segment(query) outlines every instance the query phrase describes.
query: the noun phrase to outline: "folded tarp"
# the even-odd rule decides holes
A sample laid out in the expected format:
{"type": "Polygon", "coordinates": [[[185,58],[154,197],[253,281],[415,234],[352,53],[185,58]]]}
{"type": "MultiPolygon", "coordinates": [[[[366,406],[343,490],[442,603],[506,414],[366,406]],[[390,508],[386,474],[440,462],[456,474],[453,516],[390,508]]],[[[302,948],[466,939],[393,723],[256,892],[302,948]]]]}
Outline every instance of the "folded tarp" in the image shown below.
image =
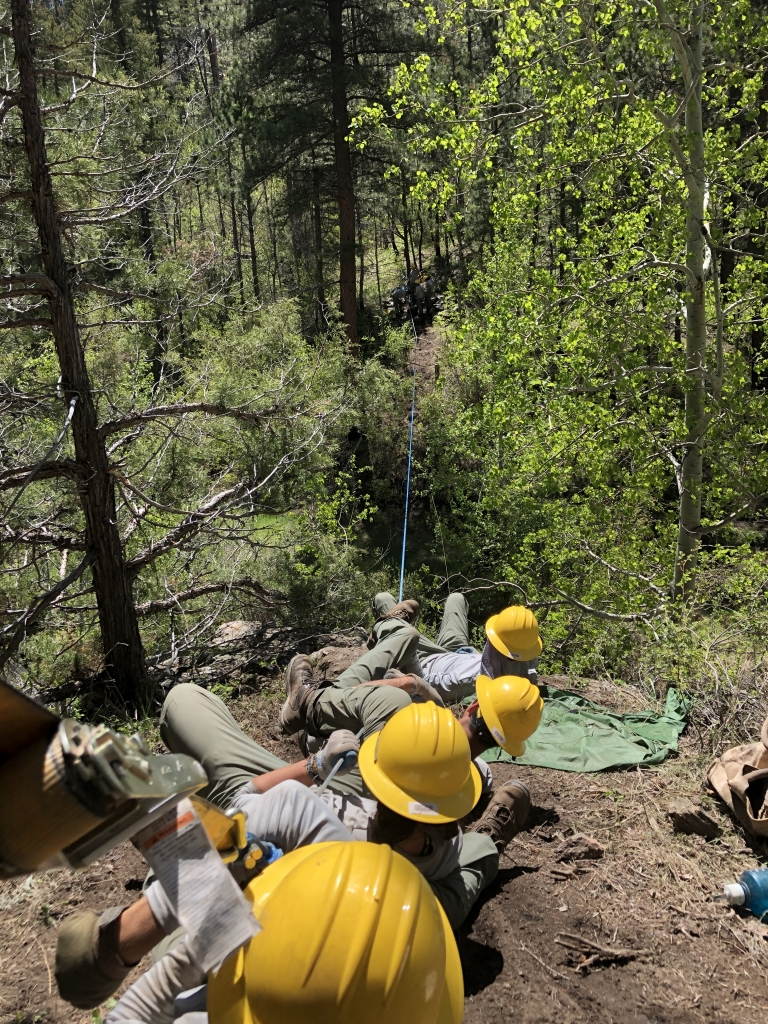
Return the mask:
{"type": "Polygon", "coordinates": [[[544,710],[541,723],[535,734],[526,741],[526,753],[516,759],[497,746],[480,755],[487,762],[508,762],[578,772],[591,772],[628,767],[640,764],[650,765],[659,764],[677,750],[678,739],[685,726],[690,703],[680,700],[675,689],[668,690],[664,713],[660,715],[650,712],[617,714],[575,693],[543,686],[544,710]]]}

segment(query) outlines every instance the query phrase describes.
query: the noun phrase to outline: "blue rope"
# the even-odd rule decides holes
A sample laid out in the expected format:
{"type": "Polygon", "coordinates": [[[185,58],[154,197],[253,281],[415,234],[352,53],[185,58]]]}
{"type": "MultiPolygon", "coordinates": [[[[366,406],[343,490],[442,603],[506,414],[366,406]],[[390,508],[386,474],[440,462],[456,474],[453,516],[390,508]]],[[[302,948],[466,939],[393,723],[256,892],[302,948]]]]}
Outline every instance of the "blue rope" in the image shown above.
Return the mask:
{"type": "MultiPolygon", "coordinates": [[[[403,597],[404,576],[405,564],[410,487],[412,460],[413,436],[415,409],[416,383],[416,365],[414,361],[413,376],[412,401],[411,405],[408,458],[403,536],[401,559],[400,580],[398,602],[402,601],[403,597]]],[[[418,337],[412,313],[411,318],[415,342],[418,343],[418,337]]]]}

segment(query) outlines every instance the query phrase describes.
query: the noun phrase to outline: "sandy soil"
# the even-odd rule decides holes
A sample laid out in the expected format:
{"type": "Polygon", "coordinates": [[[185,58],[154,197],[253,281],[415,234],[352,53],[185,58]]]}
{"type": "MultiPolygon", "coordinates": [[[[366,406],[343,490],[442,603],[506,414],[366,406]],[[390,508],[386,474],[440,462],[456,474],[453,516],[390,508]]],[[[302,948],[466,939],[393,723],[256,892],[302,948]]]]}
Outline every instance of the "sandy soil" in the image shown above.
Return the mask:
{"type": "MultiPolygon", "coordinates": [[[[690,741],[684,740],[681,756],[655,769],[584,775],[494,764],[494,778],[523,777],[531,789],[534,805],[527,827],[508,847],[495,883],[486,891],[458,936],[466,987],[465,1024],[605,1022],[609,1024],[659,1024],[708,1021],[762,1022],[768,1009],[768,985],[765,979],[768,928],[716,901],[724,883],[764,861],[762,848],[753,847],[701,788],[704,765],[690,741]],[[723,825],[722,837],[710,842],[673,833],[664,805],[674,795],[694,796],[723,825]],[[606,847],[603,859],[584,863],[585,872],[569,874],[570,868],[556,861],[555,849],[563,838],[578,832],[588,833],[606,847]],[[579,936],[607,949],[636,953],[599,961],[583,971],[578,968],[584,957],[560,944],[572,942],[579,936]]],[[[134,900],[145,868],[129,844],[77,876],[64,872],[0,883],[0,1024],[98,1021],[100,1015],[74,1010],[57,997],[53,972],[57,923],[75,908],[101,908],[134,900]]],[[[244,728],[275,753],[295,759],[298,751],[277,730],[278,687],[232,701],[232,710],[244,728]]],[[[604,684],[589,696],[628,710],[641,706],[642,698],[604,684]]]]}

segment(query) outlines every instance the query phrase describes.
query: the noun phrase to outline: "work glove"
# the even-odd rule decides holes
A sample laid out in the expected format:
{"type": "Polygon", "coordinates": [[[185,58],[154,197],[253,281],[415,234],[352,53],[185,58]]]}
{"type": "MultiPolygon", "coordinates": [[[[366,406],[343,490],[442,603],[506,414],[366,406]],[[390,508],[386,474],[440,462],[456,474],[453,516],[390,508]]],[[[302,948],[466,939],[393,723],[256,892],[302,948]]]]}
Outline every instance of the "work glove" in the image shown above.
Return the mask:
{"type": "Polygon", "coordinates": [[[433,687],[420,677],[416,675],[410,675],[411,683],[409,687],[406,691],[416,702],[424,702],[431,701],[441,707],[446,707],[440,695],[433,687]]]}
{"type": "Polygon", "coordinates": [[[353,769],[357,763],[357,757],[360,745],[358,739],[351,731],[342,729],[334,731],[322,749],[316,753],[310,755],[307,762],[307,769],[311,777],[324,781],[338,761],[343,762],[336,775],[344,775],[353,769]]]}

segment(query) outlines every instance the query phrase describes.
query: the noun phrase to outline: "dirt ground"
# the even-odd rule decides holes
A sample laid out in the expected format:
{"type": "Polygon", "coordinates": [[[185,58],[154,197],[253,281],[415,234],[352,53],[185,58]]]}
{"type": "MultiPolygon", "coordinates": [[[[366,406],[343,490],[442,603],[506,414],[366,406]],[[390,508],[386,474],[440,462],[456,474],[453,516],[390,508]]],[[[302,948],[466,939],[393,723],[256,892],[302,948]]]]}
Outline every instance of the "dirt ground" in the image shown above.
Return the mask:
{"type": "MultiPolygon", "coordinates": [[[[484,894],[458,936],[466,987],[465,1024],[492,1024],[513,1019],[520,1024],[595,1022],[610,1024],[659,1024],[710,1021],[762,1022],[768,1009],[768,984],[765,978],[768,928],[746,915],[738,914],[716,899],[724,882],[736,879],[743,869],[765,864],[764,849],[752,845],[701,788],[704,765],[692,742],[684,737],[680,756],[657,768],[584,775],[500,764],[491,766],[497,782],[518,775],[530,785],[534,806],[525,830],[507,848],[497,879],[484,894]],[[675,795],[692,796],[722,825],[722,837],[711,841],[673,833],[665,805],[675,795]],[[587,833],[606,848],[602,859],[583,863],[584,874],[556,861],[555,848],[573,833],[587,833]],[[602,961],[580,971],[581,955],[565,947],[576,936],[630,955],[602,961]]],[[[53,972],[57,926],[63,917],[77,908],[101,909],[136,899],[145,867],[131,846],[125,845],[86,871],[74,875],[65,871],[0,884],[0,1024],[58,1024],[100,1020],[108,1007],[90,1013],[72,1009],[57,996],[53,972]]],[[[294,759],[297,749],[277,732],[278,689],[240,697],[230,704],[241,725],[269,750],[294,759]]],[[[603,684],[587,695],[624,711],[644,706],[641,696],[603,684]]]]}

